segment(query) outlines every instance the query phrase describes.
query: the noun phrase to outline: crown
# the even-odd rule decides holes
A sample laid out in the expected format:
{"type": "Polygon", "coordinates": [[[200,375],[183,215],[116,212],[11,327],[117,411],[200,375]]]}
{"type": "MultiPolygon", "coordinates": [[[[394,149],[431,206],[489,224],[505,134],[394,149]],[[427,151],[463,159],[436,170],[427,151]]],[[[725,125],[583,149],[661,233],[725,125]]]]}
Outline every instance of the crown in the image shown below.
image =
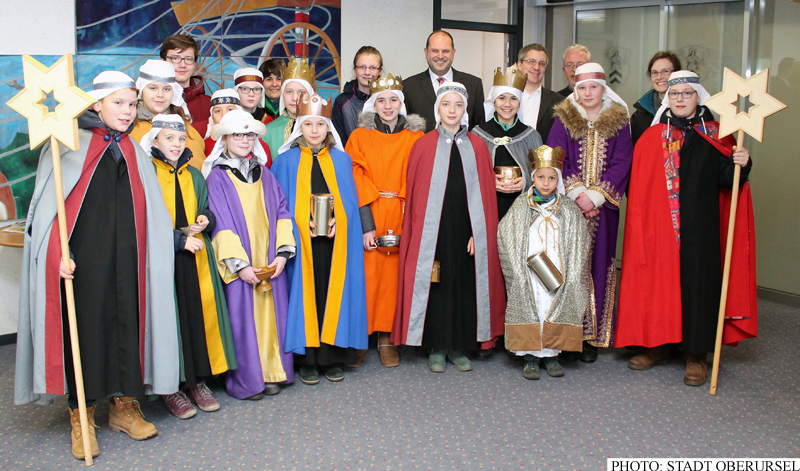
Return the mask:
{"type": "Polygon", "coordinates": [[[309,66],[308,58],[292,57],[289,58],[289,63],[282,67],[282,80],[297,79],[303,80],[309,83],[316,92],[316,82],[315,77],[316,73],[314,64],[309,66]]]}
{"type": "Polygon", "coordinates": [[[493,86],[506,86],[515,88],[521,91],[524,91],[526,83],[526,78],[520,71],[515,68],[509,68],[505,74],[501,74],[499,66],[494,75],[493,86]]]}
{"type": "Polygon", "coordinates": [[[536,149],[531,149],[528,154],[533,170],[540,168],[553,168],[561,170],[563,165],[564,152],[563,148],[559,147],[552,148],[546,145],[543,145],[536,149]]]}
{"type": "Polygon", "coordinates": [[[300,95],[297,106],[297,115],[298,117],[307,115],[325,117],[330,119],[332,115],[332,101],[325,102],[319,95],[315,94],[309,98],[307,94],[304,93],[300,95]]]}
{"type": "Polygon", "coordinates": [[[395,77],[390,72],[387,77],[379,77],[370,82],[370,94],[375,94],[380,92],[393,90],[402,91],[403,89],[402,79],[399,75],[395,77]]]}

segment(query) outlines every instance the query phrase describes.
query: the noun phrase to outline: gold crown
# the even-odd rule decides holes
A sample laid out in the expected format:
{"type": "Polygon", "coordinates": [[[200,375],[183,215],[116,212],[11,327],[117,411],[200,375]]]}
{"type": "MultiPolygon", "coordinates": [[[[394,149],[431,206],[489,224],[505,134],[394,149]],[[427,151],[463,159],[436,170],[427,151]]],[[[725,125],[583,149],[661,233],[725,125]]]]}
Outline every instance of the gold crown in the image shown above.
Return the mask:
{"type": "Polygon", "coordinates": [[[298,99],[297,110],[297,115],[298,117],[307,115],[325,117],[330,119],[332,115],[332,101],[327,101],[327,103],[323,104],[324,100],[319,95],[315,94],[310,97],[303,92],[298,99]]]}
{"type": "Polygon", "coordinates": [[[525,75],[515,68],[509,68],[505,74],[501,74],[499,66],[494,75],[493,86],[506,86],[515,88],[521,91],[524,91],[526,83],[525,75]]]}
{"type": "Polygon", "coordinates": [[[559,146],[552,148],[546,145],[543,145],[538,148],[529,150],[528,157],[531,163],[533,170],[540,168],[553,168],[562,170],[564,155],[564,150],[559,146]]]}
{"type": "Polygon", "coordinates": [[[378,77],[370,82],[370,94],[375,94],[380,92],[393,90],[402,91],[403,89],[402,79],[399,75],[395,77],[390,73],[385,77],[378,77]]]}
{"type": "Polygon", "coordinates": [[[285,81],[291,79],[298,79],[306,81],[311,85],[312,89],[316,91],[315,68],[313,64],[309,66],[308,58],[292,57],[289,58],[289,64],[282,66],[282,80],[285,81]]]}

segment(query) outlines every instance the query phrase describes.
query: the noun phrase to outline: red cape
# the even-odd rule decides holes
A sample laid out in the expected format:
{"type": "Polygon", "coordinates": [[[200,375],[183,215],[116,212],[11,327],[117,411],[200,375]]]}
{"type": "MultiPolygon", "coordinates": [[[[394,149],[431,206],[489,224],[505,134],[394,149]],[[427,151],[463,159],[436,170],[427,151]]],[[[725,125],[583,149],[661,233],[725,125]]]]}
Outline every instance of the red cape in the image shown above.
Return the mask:
{"type": "MultiPolygon", "coordinates": [[[[406,182],[400,196],[404,198],[405,206],[399,257],[398,290],[398,298],[392,333],[392,341],[399,346],[407,343],[409,317],[414,288],[415,270],[417,266],[425,214],[427,207],[435,154],[439,135],[438,131],[434,130],[421,137],[414,145],[409,156],[406,182]]],[[[498,223],[497,200],[495,186],[495,175],[490,155],[484,141],[473,133],[467,133],[473,148],[477,163],[479,182],[486,222],[488,254],[491,332],[492,339],[480,345],[484,349],[493,347],[498,337],[503,334],[506,303],[505,287],[497,247],[497,229],[498,223]]],[[[446,224],[446,215],[442,219],[446,224]]]]}
{"type": "MultiPolygon", "coordinates": [[[[661,150],[662,125],[649,127],[637,143],[634,154],[626,217],[621,284],[615,338],[615,347],[634,346],[653,347],[682,341],[682,318],[679,251],[671,221],[664,167],[661,150]]],[[[749,181],[741,188],[737,208],[723,339],[723,344],[734,345],[739,341],[757,336],[757,307],[755,259],[755,236],[752,201],[749,181]]],[[[732,191],[720,189],[720,215],[722,264],[724,260],[732,191]]],[[[730,155],[734,141],[729,135],[719,143],[702,133],[697,133],[726,155],[730,155]]]]}

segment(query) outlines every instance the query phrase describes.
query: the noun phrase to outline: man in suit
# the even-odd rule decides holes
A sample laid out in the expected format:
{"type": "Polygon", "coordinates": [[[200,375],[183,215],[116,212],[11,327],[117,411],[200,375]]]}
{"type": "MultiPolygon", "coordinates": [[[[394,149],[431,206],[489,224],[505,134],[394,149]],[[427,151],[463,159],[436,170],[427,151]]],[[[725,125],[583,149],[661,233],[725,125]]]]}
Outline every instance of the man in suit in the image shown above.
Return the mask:
{"type": "Polygon", "coordinates": [[[403,80],[403,90],[405,97],[405,103],[409,114],[417,114],[426,119],[425,132],[433,130],[436,125],[434,114],[434,106],[436,99],[436,91],[443,82],[458,82],[464,85],[468,91],[467,110],[469,118],[469,129],[473,128],[484,121],[484,111],[483,107],[484,93],[481,79],[472,75],[455,70],[451,67],[455,53],[453,37],[448,33],[440,30],[432,32],[429,36],[424,50],[429,69],[403,80]]]}
{"type": "Polygon", "coordinates": [[[569,83],[566,87],[558,92],[560,94],[565,97],[569,96],[573,91],[576,82],[575,75],[575,71],[578,67],[592,61],[591,60],[591,53],[587,47],[579,44],[573,44],[566,49],[563,58],[563,64],[562,69],[569,83]]]}
{"type": "Polygon", "coordinates": [[[519,116],[523,123],[537,130],[542,137],[542,141],[546,142],[551,127],[555,120],[553,107],[564,99],[562,95],[544,87],[542,84],[548,62],[548,55],[543,45],[534,43],[523,47],[519,52],[518,57],[517,68],[526,75],[527,82],[521,100],[519,116]]]}

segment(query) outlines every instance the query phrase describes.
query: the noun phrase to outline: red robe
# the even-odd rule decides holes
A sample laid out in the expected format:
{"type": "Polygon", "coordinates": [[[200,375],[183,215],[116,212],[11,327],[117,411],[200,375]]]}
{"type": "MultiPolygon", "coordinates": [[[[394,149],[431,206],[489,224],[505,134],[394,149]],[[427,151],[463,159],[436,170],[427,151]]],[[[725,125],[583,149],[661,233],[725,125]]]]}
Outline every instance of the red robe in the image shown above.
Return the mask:
{"type": "MultiPolygon", "coordinates": [[[[400,193],[400,197],[405,199],[405,211],[399,256],[398,296],[391,341],[397,345],[407,345],[416,268],[418,263],[422,235],[439,133],[435,129],[417,140],[409,156],[406,182],[400,193]]],[[[495,186],[495,175],[490,155],[484,141],[473,133],[467,132],[475,154],[481,197],[486,223],[489,274],[490,312],[491,340],[481,342],[481,348],[492,348],[498,338],[504,331],[504,317],[506,305],[505,287],[497,247],[497,202],[495,186]]],[[[441,223],[446,223],[447,215],[442,215],[441,223]]]]}
{"type": "MultiPolygon", "coordinates": [[[[669,207],[662,146],[662,124],[648,128],[637,143],[634,154],[626,218],[621,285],[615,339],[615,347],[634,346],[654,347],[682,341],[682,315],[679,246],[676,242],[669,207]]],[[[739,341],[757,336],[757,308],[755,258],[755,235],[750,185],[747,181],[741,189],[738,202],[723,337],[723,343],[734,346],[739,341]]],[[[720,188],[720,216],[722,263],[724,259],[732,191],[720,188]]],[[[730,155],[735,141],[729,136],[718,142],[702,133],[697,133],[725,155],[730,155]]]]}

